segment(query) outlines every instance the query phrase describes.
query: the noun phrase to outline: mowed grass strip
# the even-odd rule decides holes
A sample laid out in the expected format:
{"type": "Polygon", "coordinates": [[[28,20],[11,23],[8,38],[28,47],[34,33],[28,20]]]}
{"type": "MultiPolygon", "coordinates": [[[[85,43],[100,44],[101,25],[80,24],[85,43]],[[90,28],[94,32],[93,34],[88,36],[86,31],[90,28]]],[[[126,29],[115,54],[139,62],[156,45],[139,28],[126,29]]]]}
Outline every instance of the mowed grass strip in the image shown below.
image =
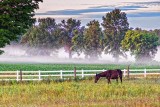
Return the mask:
{"type": "MultiPolygon", "coordinates": [[[[75,66],[77,70],[95,70],[112,69],[127,69],[128,64],[39,64],[35,63],[31,64],[27,63],[29,64],[22,64],[16,63],[18,64],[4,63],[0,63],[0,71],[15,71],[19,70],[26,71],[39,71],[37,70],[46,71],[63,70],[73,70],[75,66]]],[[[160,65],[154,65],[138,64],[131,64],[130,67],[130,69],[146,69],[144,68],[149,69],[160,69],[160,65]]]]}
{"type": "Polygon", "coordinates": [[[108,85],[105,78],[103,78],[99,80],[97,84],[95,84],[93,79],[89,80],[74,81],[56,82],[36,82],[22,83],[18,83],[14,82],[11,84],[4,83],[0,85],[0,106],[4,107],[7,106],[11,106],[15,107],[19,106],[24,107],[22,106],[33,107],[42,107],[73,106],[73,107],[78,106],[95,106],[116,107],[159,107],[160,105],[160,80],[159,78],[151,79],[140,79],[124,80],[122,84],[117,84],[115,80],[112,80],[112,84],[108,85]]]}

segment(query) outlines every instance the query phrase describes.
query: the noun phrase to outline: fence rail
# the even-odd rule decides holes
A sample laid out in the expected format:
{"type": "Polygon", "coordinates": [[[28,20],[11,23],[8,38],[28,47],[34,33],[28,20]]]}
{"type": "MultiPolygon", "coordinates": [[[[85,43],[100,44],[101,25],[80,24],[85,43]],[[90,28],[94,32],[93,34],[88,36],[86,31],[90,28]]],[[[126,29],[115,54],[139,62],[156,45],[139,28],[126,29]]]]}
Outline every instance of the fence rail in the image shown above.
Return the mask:
{"type": "MultiPolygon", "coordinates": [[[[99,73],[105,71],[104,69],[102,70],[85,70],[81,69],[83,70],[66,70],[62,71],[64,70],[48,71],[20,71],[22,70],[18,71],[19,70],[15,71],[0,71],[0,78],[1,82],[3,79],[4,81],[12,80],[21,81],[19,80],[27,81],[31,81],[29,80],[35,81],[33,80],[37,81],[44,80],[46,78],[50,77],[50,78],[54,77],[62,79],[72,77],[81,77],[83,78],[87,76],[93,76],[97,73],[99,73]]],[[[130,69],[129,71],[129,75],[132,76],[136,76],[147,77],[149,75],[156,75],[160,76],[160,69],[130,69]]],[[[125,78],[128,74],[126,69],[121,70],[123,71],[123,75],[125,78]]]]}

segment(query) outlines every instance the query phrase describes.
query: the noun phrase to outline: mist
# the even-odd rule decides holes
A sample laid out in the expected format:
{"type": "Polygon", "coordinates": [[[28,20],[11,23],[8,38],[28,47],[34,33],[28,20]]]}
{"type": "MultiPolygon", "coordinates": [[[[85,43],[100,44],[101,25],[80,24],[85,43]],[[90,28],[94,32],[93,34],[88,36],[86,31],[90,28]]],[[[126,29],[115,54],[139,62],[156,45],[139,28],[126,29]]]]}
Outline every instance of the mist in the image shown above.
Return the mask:
{"type": "MultiPolygon", "coordinates": [[[[111,63],[115,63],[114,57],[113,59],[112,55],[107,55],[103,53],[102,53],[101,57],[97,60],[91,60],[85,59],[85,55],[83,53],[79,56],[75,53],[74,55],[73,53],[72,59],[69,59],[68,56],[68,52],[67,54],[63,48],[62,48],[55,52],[53,52],[48,56],[40,55],[32,56],[27,54],[26,52],[26,48],[23,47],[18,45],[9,45],[4,48],[1,49],[5,51],[5,53],[1,55],[0,56],[0,63],[86,63],[90,64],[95,63],[103,64],[111,63]]],[[[133,55],[132,57],[128,51],[127,55],[127,59],[120,57],[119,62],[116,62],[117,63],[135,63],[135,59],[133,55]]],[[[160,62],[160,48],[158,48],[158,51],[154,59],[156,62],[160,62]]],[[[29,49],[28,47],[27,49],[29,49]]]]}

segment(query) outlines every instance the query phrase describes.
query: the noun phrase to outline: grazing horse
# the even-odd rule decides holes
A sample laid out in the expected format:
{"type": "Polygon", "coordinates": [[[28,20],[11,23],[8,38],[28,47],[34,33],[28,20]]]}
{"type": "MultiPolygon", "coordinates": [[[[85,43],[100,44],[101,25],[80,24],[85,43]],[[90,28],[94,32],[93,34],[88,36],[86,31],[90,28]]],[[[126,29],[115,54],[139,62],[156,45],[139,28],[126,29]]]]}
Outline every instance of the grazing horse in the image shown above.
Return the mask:
{"type": "Polygon", "coordinates": [[[95,79],[95,83],[97,83],[97,81],[98,81],[100,77],[106,77],[107,81],[108,79],[108,84],[111,83],[110,79],[116,79],[116,80],[118,84],[118,76],[120,79],[122,84],[122,74],[123,74],[121,70],[119,69],[115,69],[117,70],[109,70],[102,72],[98,74],[96,74],[95,79]]]}

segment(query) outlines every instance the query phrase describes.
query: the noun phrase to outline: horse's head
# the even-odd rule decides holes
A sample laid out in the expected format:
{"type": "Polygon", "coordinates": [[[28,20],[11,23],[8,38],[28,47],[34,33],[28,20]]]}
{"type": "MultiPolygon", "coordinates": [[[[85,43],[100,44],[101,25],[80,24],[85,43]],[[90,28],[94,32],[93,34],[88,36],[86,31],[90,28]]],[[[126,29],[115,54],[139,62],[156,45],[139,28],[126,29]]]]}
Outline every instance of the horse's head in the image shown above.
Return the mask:
{"type": "Polygon", "coordinates": [[[100,76],[96,73],[95,78],[95,83],[97,83],[98,79],[99,81],[100,76]]]}

